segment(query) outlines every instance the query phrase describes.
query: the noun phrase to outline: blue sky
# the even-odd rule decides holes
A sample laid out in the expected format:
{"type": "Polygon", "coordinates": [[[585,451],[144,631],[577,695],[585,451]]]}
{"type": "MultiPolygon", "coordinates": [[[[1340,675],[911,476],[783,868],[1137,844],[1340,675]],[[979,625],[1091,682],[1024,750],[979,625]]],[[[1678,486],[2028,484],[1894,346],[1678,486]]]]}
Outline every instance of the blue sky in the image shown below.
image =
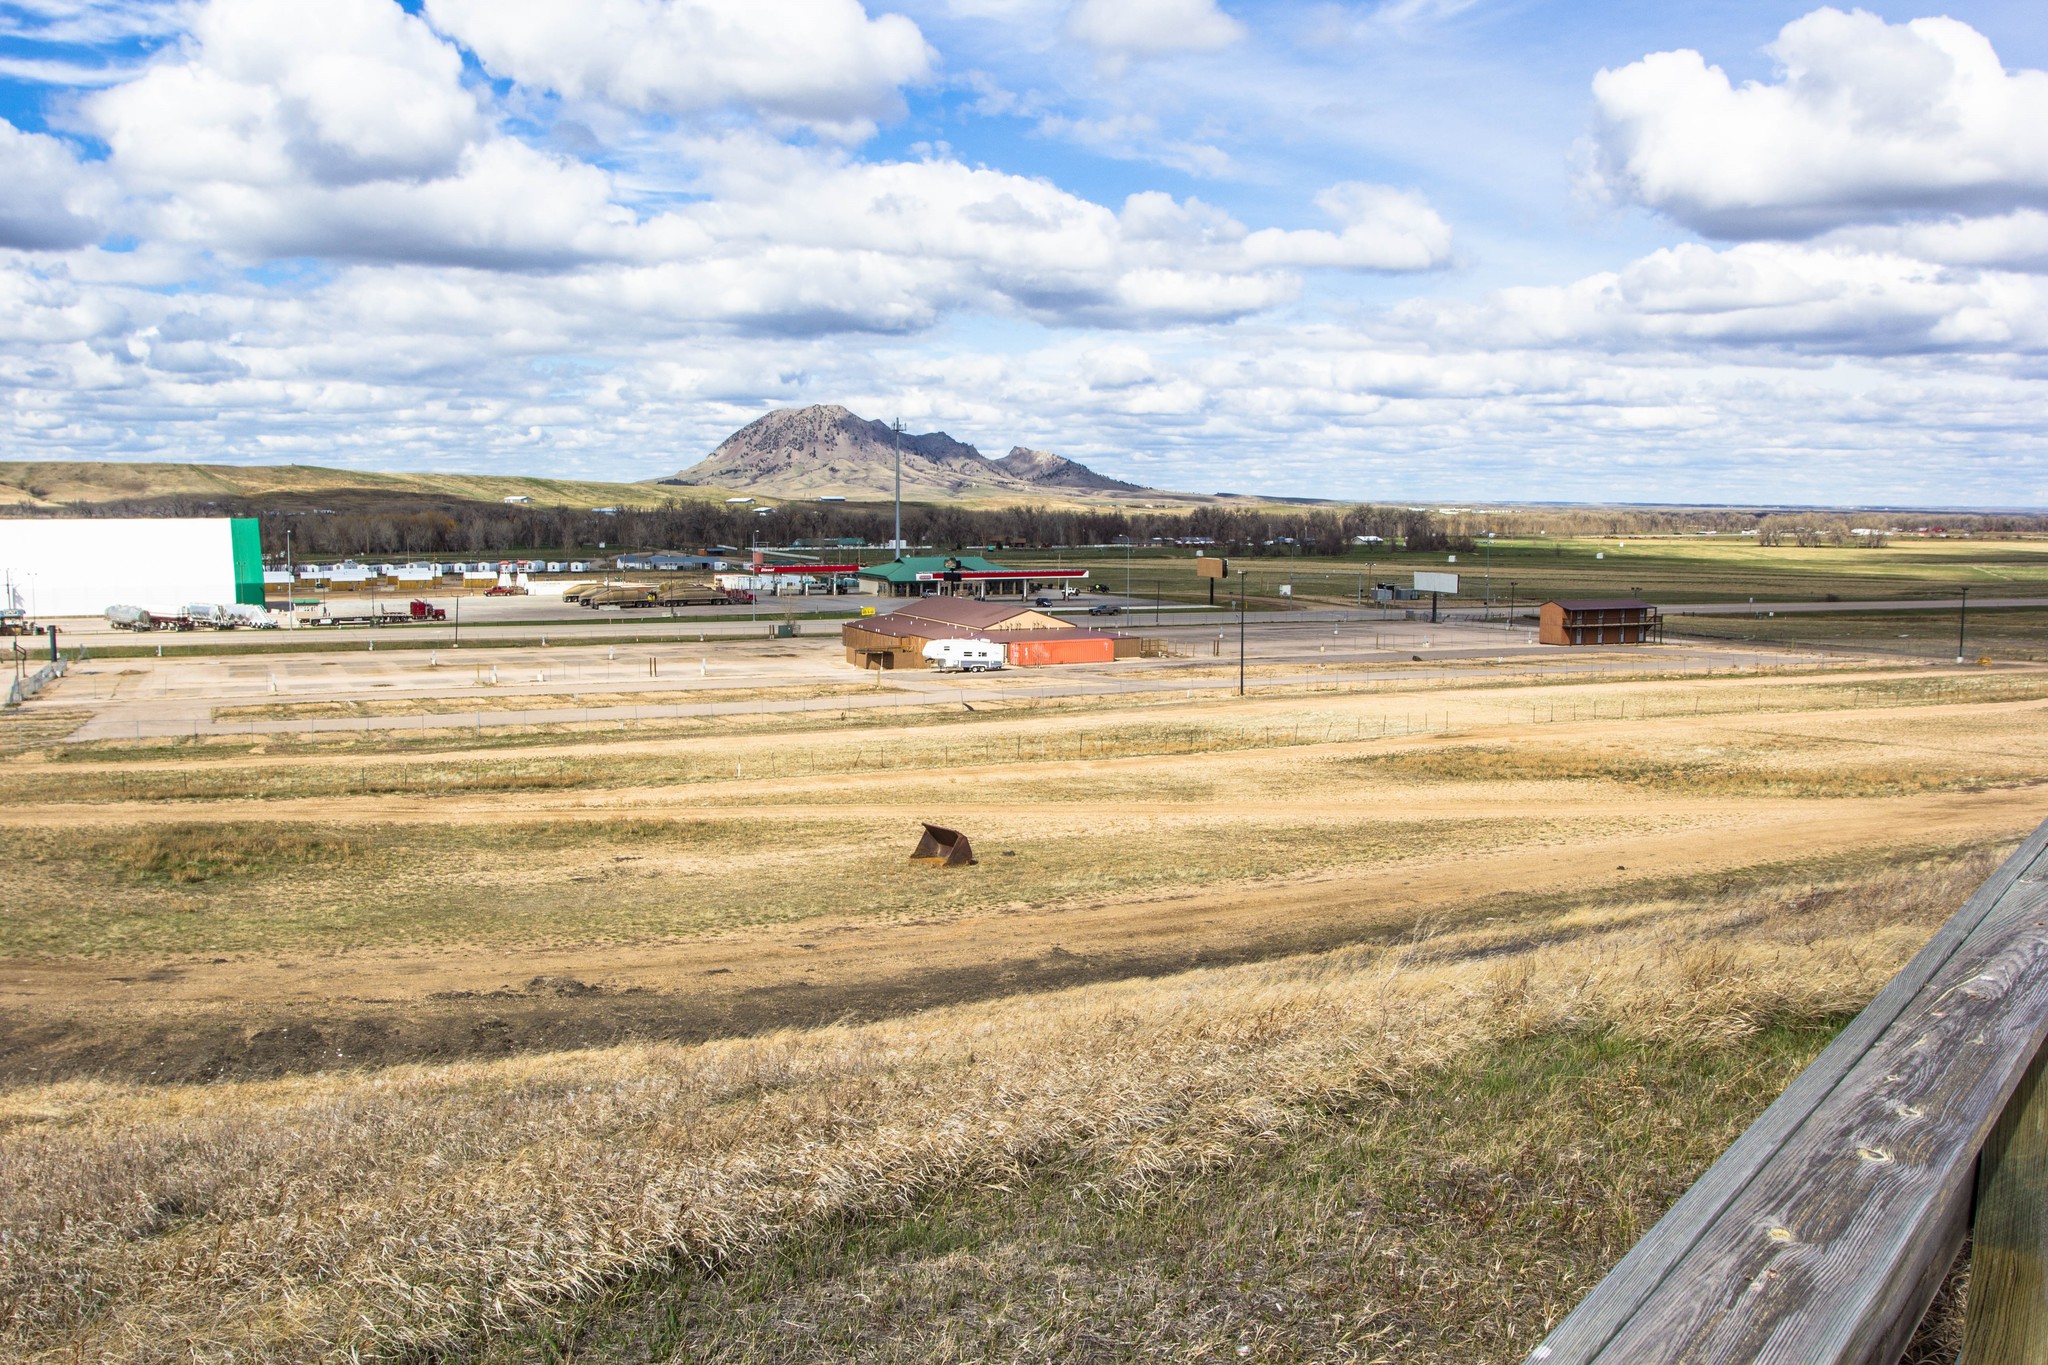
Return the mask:
{"type": "Polygon", "coordinates": [[[1155,486],[1337,497],[2048,505],[2048,73],[2039,6],[1617,5],[1434,0],[1318,5],[1189,0],[427,0],[192,0],[169,4],[0,0],[0,459],[181,459],[644,478],[672,473],[769,408],[828,401],[1002,450],[1031,444],[1155,486]]]}

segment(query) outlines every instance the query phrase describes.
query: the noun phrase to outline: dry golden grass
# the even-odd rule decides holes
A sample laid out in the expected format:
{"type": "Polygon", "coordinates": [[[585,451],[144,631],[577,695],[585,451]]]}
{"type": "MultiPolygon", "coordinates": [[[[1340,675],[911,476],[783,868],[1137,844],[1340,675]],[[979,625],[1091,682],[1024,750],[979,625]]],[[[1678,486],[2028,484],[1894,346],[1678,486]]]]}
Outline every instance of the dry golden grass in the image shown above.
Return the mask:
{"type": "Polygon", "coordinates": [[[525,694],[493,693],[455,697],[377,698],[240,705],[216,708],[212,714],[216,720],[298,720],[346,717],[378,717],[464,715],[503,712],[739,703],[757,701],[793,701],[866,696],[875,691],[874,683],[649,691],[569,691],[525,694]]]}
{"type": "MultiPolygon", "coordinates": [[[[852,1215],[886,1219],[943,1190],[999,1186],[1056,1166],[1070,1172],[1079,1199],[1139,1200],[1288,1140],[1334,1109],[1363,1114],[1417,1076],[1518,1039],[1577,1030],[1712,1053],[1784,1018],[1835,1016],[1857,1009],[1996,863],[1983,852],[1826,883],[1635,904],[1567,906],[1536,931],[1521,921],[1419,940],[1399,950],[1362,948],[941,1011],[887,1022],[684,1047],[659,1046],[191,1088],[66,1083],[0,1095],[0,1348],[23,1360],[320,1360],[465,1349],[483,1334],[516,1329],[632,1278],[684,1264],[731,1267],[852,1215]]],[[[1500,1286],[1448,1289],[1437,1311],[1453,1316],[1500,1286]]]]}

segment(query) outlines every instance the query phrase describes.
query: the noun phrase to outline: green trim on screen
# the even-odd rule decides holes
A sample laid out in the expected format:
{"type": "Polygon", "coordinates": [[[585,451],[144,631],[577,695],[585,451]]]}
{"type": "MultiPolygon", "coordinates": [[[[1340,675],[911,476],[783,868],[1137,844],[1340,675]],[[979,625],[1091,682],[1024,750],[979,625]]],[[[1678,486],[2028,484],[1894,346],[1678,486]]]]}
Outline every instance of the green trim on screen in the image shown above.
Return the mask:
{"type": "Polygon", "coordinates": [[[235,600],[237,604],[261,606],[265,603],[262,557],[259,522],[254,518],[232,518],[231,523],[235,584],[235,600]]]}

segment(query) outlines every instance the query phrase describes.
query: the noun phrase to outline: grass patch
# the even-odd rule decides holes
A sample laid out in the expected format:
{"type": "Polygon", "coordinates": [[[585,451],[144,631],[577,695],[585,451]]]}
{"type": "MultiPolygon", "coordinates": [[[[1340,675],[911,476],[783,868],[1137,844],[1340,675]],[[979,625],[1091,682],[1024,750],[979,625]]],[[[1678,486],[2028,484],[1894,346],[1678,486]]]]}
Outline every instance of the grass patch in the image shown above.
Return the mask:
{"type": "Polygon", "coordinates": [[[1342,827],[1254,824],[1213,811],[1176,820],[1170,837],[1124,840],[1022,814],[976,824],[982,864],[967,875],[940,875],[905,858],[919,830],[911,818],[849,810],[844,819],[620,819],[384,824],[243,823],[10,831],[16,857],[8,902],[0,906],[0,956],[90,957],[129,954],[201,954],[473,945],[583,945],[674,939],[822,918],[853,923],[995,913],[1383,863],[1420,838],[1451,849],[1540,837],[1541,823],[1450,821],[1381,826],[1363,817],[1342,827]]]}
{"type": "Polygon", "coordinates": [[[1991,869],[1988,856],[1967,855],[1818,888],[1792,886],[1646,919],[1626,908],[1561,910],[1596,922],[1572,942],[1507,948],[1449,934],[1412,950],[1364,947],[930,1011],[882,1022],[728,1040],[188,1087],[69,1082],[0,1093],[0,1351],[24,1362],[106,1358],[166,1362],[235,1351],[274,1362],[399,1358],[707,1359],[1514,1359],[1552,1322],[1991,869]]]}
{"type": "Polygon", "coordinates": [[[187,885],[223,878],[246,878],[290,868],[337,864],[357,856],[363,848],[351,840],[285,827],[186,824],[152,829],[133,835],[111,849],[111,863],[136,882],[187,885]]]}
{"type": "Polygon", "coordinates": [[[877,688],[871,683],[749,688],[722,688],[652,692],[589,692],[528,695],[504,694],[458,697],[383,698],[247,705],[216,708],[213,713],[215,720],[294,720],[335,718],[481,714],[506,711],[530,711],[730,703],[757,701],[797,701],[872,695],[877,688]]]}
{"type": "MultiPolygon", "coordinates": [[[[1958,643],[1958,613],[1949,609],[1900,612],[1791,613],[1775,616],[1693,616],[1665,618],[1667,635],[1876,651],[1947,661],[1955,656],[1958,643]]],[[[2048,659],[2048,608],[1971,608],[1964,650],[1972,662],[1984,655],[1999,661],[2048,659]]]]}
{"type": "Polygon", "coordinates": [[[1572,748],[1543,749],[1532,746],[1465,745],[1336,760],[1386,780],[1429,783],[1599,782],[1700,795],[1785,796],[1819,798],[1892,796],[1951,790],[1978,790],[2014,780],[2010,774],[1987,775],[1961,770],[1889,765],[1800,767],[1768,766],[1763,755],[1749,755],[1737,761],[1672,761],[1646,758],[1632,752],[1603,752],[1572,748]]]}
{"type": "Polygon", "coordinates": [[[40,706],[0,711],[0,757],[13,757],[34,752],[58,743],[79,726],[92,718],[92,712],[81,709],[68,709],[40,706]]]}
{"type": "Polygon", "coordinates": [[[1603,1028],[1544,1031],[1285,1117],[1221,1178],[1191,1178],[1136,1192],[1104,1190],[1089,1161],[1061,1160],[994,1185],[947,1190],[880,1215],[835,1220],[763,1258],[730,1267],[648,1276],[483,1351],[485,1361],[719,1361],[782,1365],[826,1359],[867,1362],[1118,1360],[1513,1362],[1520,1359],[1847,1021],[1841,1014],[1774,1020],[1731,1044],[1649,1043],[1603,1028]]]}

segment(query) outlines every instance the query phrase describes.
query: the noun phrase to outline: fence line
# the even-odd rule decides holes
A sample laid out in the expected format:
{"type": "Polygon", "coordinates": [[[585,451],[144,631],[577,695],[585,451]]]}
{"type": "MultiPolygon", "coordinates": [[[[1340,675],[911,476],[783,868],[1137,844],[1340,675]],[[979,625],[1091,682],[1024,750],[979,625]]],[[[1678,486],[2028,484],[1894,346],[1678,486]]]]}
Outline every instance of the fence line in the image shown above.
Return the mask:
{"type": "Polygon", "coordinates": [[[2048,1090],[2039,1087],[2048,1002],[2048,825],[2044,823],[1527,1358],[1530,1365],[1666,1365],[1699,1361],[1765,1361],[1817,1365],[1898,1361],[1974,1222],[1973,1263],[1962,1365],[2023,1365],[2048,1359],[2048,1235],[2048,1090]]]}

